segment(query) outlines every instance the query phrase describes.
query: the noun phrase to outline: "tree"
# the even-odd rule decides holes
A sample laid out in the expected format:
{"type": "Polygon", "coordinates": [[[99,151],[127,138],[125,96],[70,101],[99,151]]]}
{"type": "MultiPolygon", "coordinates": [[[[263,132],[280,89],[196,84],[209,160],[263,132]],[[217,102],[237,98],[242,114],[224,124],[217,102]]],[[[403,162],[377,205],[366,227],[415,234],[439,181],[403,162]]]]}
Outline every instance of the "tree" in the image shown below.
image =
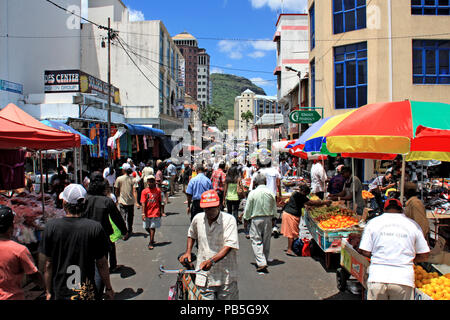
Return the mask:
{"type": "Polygon", "coordinates": [[[205,124],[209,126],[217,126],[217,120],[221,117],[223,113],[222,111],[218,109],[218,107],[210,105],[206,105],[208,106],[201,106],[200,109],[200,115],[201,121],[205,124]]]}
{"type": "Polygon", "coordinates": [[[250,111],[246,111],[248,112],[243,112],[241,113],[241,117],[245,122],[246,120],[246,124],[247,130],[248,132],[248,125],[249,121],[253,120],[254,116],[252,112],[250,111]]]}

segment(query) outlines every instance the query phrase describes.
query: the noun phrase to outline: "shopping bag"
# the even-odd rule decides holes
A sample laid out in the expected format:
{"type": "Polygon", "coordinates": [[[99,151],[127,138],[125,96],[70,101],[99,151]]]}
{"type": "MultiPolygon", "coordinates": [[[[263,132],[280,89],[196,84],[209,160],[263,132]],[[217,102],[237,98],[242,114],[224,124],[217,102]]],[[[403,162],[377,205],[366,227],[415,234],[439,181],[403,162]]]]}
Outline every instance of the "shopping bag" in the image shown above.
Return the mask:
{"type": "Polygon", "coordinates": [[[113,229],[113,234],[110,235],[110,239],[113,243],[122,238],[122,233],[121,232],[113,222],[110,216],[109,219],[109,220],[113,229]]]}
{"type": "Polygon", "coordinates": [[[237,193],[240,200],[246,198],[247,195],[245,190],[242,184],[241,180],[239,180],[237,184],[237,193]]]}
{"type": "Polygon", "coordinates": [[[294,240],[292,246],[292,251],[298,256],[302,256],[303,244],[303,243],[302,239],[298,238],[294,240]]]}
{"type": "Polygon", "coordinates": [[[310,257],[311,256],[310,249],[310,240],[306,238],[303,238],[302,241],[303,241],[302,256],[306,257],[310,257]]]}
{"type": "Polygon", "coordinates": [[[184,274],[182,278],[183,289],[187,294],[188,301],[189,300],[202,300],[203,298],[199,290],[195,284],[190,274],[184,274]]]}

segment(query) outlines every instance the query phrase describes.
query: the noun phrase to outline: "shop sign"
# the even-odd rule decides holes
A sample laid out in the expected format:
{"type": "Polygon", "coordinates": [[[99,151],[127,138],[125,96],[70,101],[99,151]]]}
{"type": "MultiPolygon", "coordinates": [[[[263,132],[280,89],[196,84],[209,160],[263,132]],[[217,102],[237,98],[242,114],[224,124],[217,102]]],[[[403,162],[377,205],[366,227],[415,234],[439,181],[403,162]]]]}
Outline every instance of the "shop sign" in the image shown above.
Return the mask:
{"type": "Polygon", "coordinates": [[[5,80],[0,80],[0,90],[10,92],[19,94],[23,94],[23,85],[5,80]]]}
{"type": "Polygon", "coordinates": [[[313,111],[307,110],[308,111],[295,110],[297,111],[292,111],[289,116],[289,120],[293,123],[303,123],[308,124],[313,123],[321,119],[321,117],[317,111],[311,110],[313,111]]]}
{"type": "MultiPolygon", "coordinates": [[[[55,71],[45,71],[44,77],[45,87],[45,93],[59,93],[78,92],[83,93],[96,94],[98,98],[106,100],[108,99],[108,83],[79,70],[59,70],[55,71]]],[[[120,104],[120,90],[111,85],[111,96],[113,103],[120,104]]]]}

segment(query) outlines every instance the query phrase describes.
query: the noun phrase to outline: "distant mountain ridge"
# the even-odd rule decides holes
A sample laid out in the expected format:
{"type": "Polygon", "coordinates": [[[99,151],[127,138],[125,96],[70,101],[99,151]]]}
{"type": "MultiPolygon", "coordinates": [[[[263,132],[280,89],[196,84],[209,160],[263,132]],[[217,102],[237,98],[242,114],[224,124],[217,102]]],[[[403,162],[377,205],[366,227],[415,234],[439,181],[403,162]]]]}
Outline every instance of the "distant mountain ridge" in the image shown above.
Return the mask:
{"type": "Polygon", "coordinates": [[[265,91],[261,88],[252,83],[249,79],[235,75],[218,73],[212,73],[211,77],[213,93],[212,105],[218,107],[224,114],[218,119],[217,124],[220,130],[225,130],[228,125],[227,120],[234,120],[234,102],[236,97],[241,95],[241,93],[248,89],[259,95],[266,95],[265,91]]]}

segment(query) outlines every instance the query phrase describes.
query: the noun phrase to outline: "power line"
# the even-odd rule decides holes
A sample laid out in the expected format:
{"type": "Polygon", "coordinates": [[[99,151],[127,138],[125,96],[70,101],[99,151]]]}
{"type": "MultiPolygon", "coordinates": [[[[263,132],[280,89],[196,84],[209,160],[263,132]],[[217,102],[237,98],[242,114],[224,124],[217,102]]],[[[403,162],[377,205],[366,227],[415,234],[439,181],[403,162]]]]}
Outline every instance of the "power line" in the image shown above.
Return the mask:
{"type": "Polygon", "coordinates": [[[110,29],[109,28],[98,24],[79,15],[74,12],[70,11],[67,9],[50,0],[44,0],[51,4],[60,9],[81,19],[96,26],[101,29],[106,30],[110,29]]]}

